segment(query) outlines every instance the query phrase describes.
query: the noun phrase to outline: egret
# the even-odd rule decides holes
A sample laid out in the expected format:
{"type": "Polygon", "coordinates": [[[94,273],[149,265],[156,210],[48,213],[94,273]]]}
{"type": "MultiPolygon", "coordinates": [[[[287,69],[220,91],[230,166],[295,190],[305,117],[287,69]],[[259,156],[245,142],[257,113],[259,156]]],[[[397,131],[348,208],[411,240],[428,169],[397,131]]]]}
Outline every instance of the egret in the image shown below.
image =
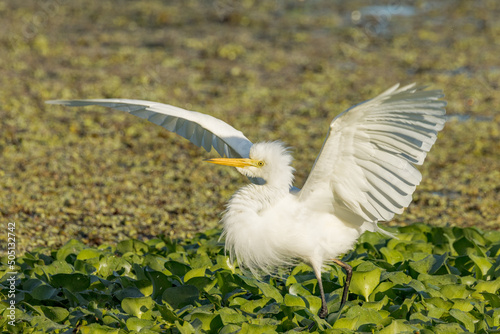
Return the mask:
{"type": "Polygon", "coordinates": [[[421,180],[421,174],[414,165],[421,165],[445,123],[445,103],[441,90],[431,90],[411,84],[400,88],[398,84],[374,98],[351,107],[333,119],[320,152],[301,190],[293,186],[293,172],[291,152],[280,142],[262,142],[254,144],[239,131],[221,120],[208,115],[154,102],[126,99],[64,100],[47,101],[47,103],[74,106],[96,105],[118,109],[148,120],[182,136],[209,152],[213,147],[221,157],[205,160],[211,163],[234,167],[252,182],[238,190],[230,199],[222,219],[225,243],[232,262],[237,257],[240,267],[248,269],[255,275],[275,273],[277,268],[285,267],[301,261],[311,266],[317,279],[322,305],[318,315],[324,319],[328,312],[321,276],[322,271],[329,263],[335,263],[347,271],[341,302],[341,308],[347,300],[352,268],[337,258],[351,249],[364,231],[376,231],[388,234],[378,226],[379,221],[390,221],[395,214],[401,214],[411,201],[413,193],[421,180]]]}

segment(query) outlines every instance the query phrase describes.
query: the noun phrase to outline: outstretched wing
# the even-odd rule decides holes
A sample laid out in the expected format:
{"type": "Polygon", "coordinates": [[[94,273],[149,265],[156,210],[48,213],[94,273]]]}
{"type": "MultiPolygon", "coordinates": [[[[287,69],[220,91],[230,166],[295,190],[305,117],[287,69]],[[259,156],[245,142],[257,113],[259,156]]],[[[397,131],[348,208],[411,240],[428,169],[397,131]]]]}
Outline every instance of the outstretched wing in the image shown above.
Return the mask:
{"type": "Polygon", "coordinates": [[[203,147],[207,152],[211,152],[212,146],[222,157],[239,158],[248,158],[252,142],[247,139],[242,133],[226,123],[214,117],[197,112],[185,110],[174,106],[148,101],[125,99],[93,99],[89,100],[54,100],[45,102],[51,104],[57,104],[69,106],[84,106],[95,105],[108,107],[127,112],[161,126],[168,130],[176,133],[189,140],[199,147],[203,147]]]}
{"type": "Polygon", "coordinates": [[[312,198],[316,201],[332,203],[335,214],[361,224],[365,222],[375,223],[370,229],[376,229],[376,222],[391,220],[396,213],[402,213],[412,200],[412,194],[421,180],[421,175],[414,165],[421,165],[437,137],[437,132],[444,128],[446,101],[438,100],[444,96],[440,90],[426,90],[413,84],[398,89],[399,85],[394,86],[375,98],[354,106],[337,116],[332,122],[326,139],[311,172],[298,196],[303,202],[312,198]]]}

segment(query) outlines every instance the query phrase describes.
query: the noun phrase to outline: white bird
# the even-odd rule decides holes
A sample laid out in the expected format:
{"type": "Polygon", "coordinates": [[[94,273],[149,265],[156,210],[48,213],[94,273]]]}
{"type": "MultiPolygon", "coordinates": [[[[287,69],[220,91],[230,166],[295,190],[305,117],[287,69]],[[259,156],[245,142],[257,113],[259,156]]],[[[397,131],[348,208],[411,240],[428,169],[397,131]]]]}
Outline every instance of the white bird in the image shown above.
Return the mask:
{"type": "Polygon", "coordinates": [[[414,190],[421,180],[421,175],[414,165],[421,165],[445,123],[444,96],[440,90],[429,90],[412,84],[401,88],[396,85],[374,98],[359,104],[338,115],[331,123],[324,144],[302,189],[293,188],[292,155],[281,142],[264,142],[253,144],[239,131],[220,120],[208,115],[154,102],[124,99],[68,100],[47,101],[47,103],[74,106],[98,105],[118,109],[148,120],[178,134],[209,151],[213,148],[223,157],[205,160],[212,163],[236,167],[239,172],[250,179],[252,183],[240,189],[231,197],[222,220],[226,246],[232,260],[236,257],[240,266],[248,269],[256,275],[263,273],[274,273],[276,269],[302,261],[311,266],[317,279],[322,302],[319,315],[324,318],[328,313],[321,277],[322,268],[332,261],[345,269],[347,274],[340,306],[346,302],[352,270],[350,266],[336,258],[352,249],[358,238],[366,231],[385,232],[378,227],[378,222],[391,220],[395,214],[400,214],[410,204],[414,190]]]}

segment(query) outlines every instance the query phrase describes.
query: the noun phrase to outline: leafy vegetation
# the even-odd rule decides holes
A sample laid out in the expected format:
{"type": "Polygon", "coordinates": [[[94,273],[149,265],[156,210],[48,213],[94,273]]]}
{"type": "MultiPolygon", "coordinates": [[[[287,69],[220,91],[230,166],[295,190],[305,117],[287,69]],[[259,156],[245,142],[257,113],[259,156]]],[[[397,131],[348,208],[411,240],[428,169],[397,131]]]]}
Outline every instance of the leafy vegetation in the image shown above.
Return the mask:
{"type": "MultiPolygon", "coordinates": [[[[162,234],[172,238],[189,238],[216,225],[230,195],[247,181],[235,171],[202,163],[203,158],[216,157],[159,127],[126,114],[97,107],[73,109],[44,104],[45,100],[85,98],[132,98],[156,101],[207,113],[223,119],[240,130],[252,141],[281,140],[292,148],[297,187],[301,187],[321,147],[330,121],[347,107],[373,97],[397,82],[404,84],[415,82],[445,91],[449,120],[421,168],[423,179],[406,214],[397,216],[390,224],[400,225],[424,222],[437,226],[476,226],[488,231],[500,227],[500,112],[500,73],[498,66],[500,23],[500,8],[498,0],[462,1],[391,1],[396,7],[380,7],[378,15],[357,15],[366,10],[367,1],[295,0],[266,1],[194,0],[172,1],[152,0],[145,3],[133,1],[108,1],[8,0],[0,3],[0,11],[5,28],[0,30],[0,157],[0,225],[15,221],[19,227],[18,252],[30,251],[38,246],[60,247],[72,238],[93,246],[132,238],[147,240],[162,234]],[[414,16],[398,15],[397,6],[414,8],[414,16]]],[[[0,242],[7,236],[0,232],[0,242]]]]}
{"type": "MultiPolygon", "coordinates": [[[[398,238],[390,238],[374,233],[365,233],[354,250],[343,258],[355,268],[348,303],[339,311],[344,274],[340,268],[329,266],[323,275],[330,314],[325,321],[316,316],[321,304],[314,275],[307,265],[299,265],[287,273],[261,281],[246,276],[239,269],[229,264],[216,230],[197,235],[191,240],[177,242],[166,238],[158,238],[143,242],[132,239],[122,241],[115,246],[103,245],[96,249],[73,239],[57,250],[37,249],[19,259],[19,283],[17,319],[21,321],[15,328],[8,325],[5,317],[0,320],[4,330],[13,333],[70,333],[75,329],[82,333],[235,333],[265,333],[308,330],[324,333],[378,332],[383,333],[498,333],[500,329],[500,232],[482,232],[474,228],[441,228],[418,224],[395,229],[398,238]]],[[[5,314],[7,303],[1,303],[0,312],[5,314]]],[[[8,289],[4,280],[2,300],[8,289]]]]}

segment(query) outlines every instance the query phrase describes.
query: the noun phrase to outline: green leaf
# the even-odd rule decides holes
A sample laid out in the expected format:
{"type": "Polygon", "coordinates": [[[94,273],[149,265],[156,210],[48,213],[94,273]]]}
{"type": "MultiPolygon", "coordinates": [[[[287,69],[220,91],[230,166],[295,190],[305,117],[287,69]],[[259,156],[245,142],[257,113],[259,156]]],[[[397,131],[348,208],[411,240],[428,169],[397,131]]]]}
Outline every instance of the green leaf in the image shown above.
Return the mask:
{"type": "Polygon", "coordinates": [[[45,284],[38,286],[31,291],[30,295],[34,298],[38,300],[50,300],[55,293],[57,293],[57,289],[56,289],[49,285],[45,284]]]}
{"type": "Polygon", "coordinates": [[[475,331],[475,327],[474,323],[478,320],[472,316],[468,313],[455,309],[451,309],[449,312],[452,317],[453,317],[459,322],[464,325],[464,326],[469,332],[474,333],[475,331]]]}
{"type": "Polygon", "coordinates": [[[185,274],[184,277],[184,281],[186,282],[192,278],[197,277],[203,277],[207,276],[205,274],[208,268],[206,267],[199,267],[201,268],[192,269],[185,274]]]}
{"type": "Polygon", "coordinates": [[[361,295],[365,298],[365,301],[369,301],[369,296],[374,290],[380,282],[380,279],[382,270],[380,268],[376,268],[369,271],[354,271],[352,276],[350,288],[351,292],[356,294],[361,295]]]}
{"type": "Polygon", "coordinates": [[[467,298],[470,294],[470,292],[468,291],[466,286],[461,284],[448,284],[450,285],[445,285],[441,287],[440,291],[446,298],[451,299],[460,299],[467,298]]]}
{"type": "Polygon", "coordinates": [[[469,299],[453,299],[453,304],[452,308],[455,309],[465,312],[470,312],[474,309],[473,300],[469,299]]]}
{"type": "Polygon", "coordinates": [[[189,285],[182,285],[182,286],[167,288],[164,292],[161,299],[167,303],[175,309],[179,309],[187,305],[192,305],[198,300],[200,295],[199,290],[195,286],[189,285]]]}
{"type": "Polygon", "coordinates": [[[86,260],[99,257],[103,252],[99,250],[90,248],[86,249],[84,249],[79,252],[76,257],[76,259],[81,260],[86,260]]]}
{"type": "Polygon", "coordinates": [[[394,319],[389,326],[384,327],[382,330],[378,331],[379,334],[392,334],[409,333],[413,333],[418,330],[418,328],[409,324],[408,325],[408,321],[399,319],[394,319]]]}
{"type": "Polygon", "coordinates": [[[56,274],[50,277],[51,283],[53,287],[60,288],[65,288],[72,292],[77,292],[86,290],[90,285],[90,276],[84,274],[76,273],[69,274],[56,274]]]}
{"type": "Polygon", "coordinates": [[[452,334],[463,333],[464,331],[462,327],[457,323],[449,323],[445,324],[439,324],[434,327],[433,330],[435,334],[452,334]]]}
{"type": "Polygon", "coordinates": [[[212,322],[215,317],[218,317],[218,315],[213,313],[209,311],[203,310],[200,308],[201,309],[197,309],[189,314],[190,319],[189,317],[191,323],[193,324],[193,320],[197,319],[201,324],[201,325],[200,329],[204,331],[210,331],[212,326],[212,322]]]}
{"type": "MultiPolygon", "coordinates": [[[[69,329],[69,326],[65,324],[59,324],[51,320],[47,317],[43,316],[34,316],[28,320],[32,328],[37,328],[39,332],[43,333],[47,333],[60,332],[60,331],[65,329],[69,329]]],[[[24,319],[27,320],[29,319],[24,319]]],[[[16,325],[18,324],[17,322],[16,325]]]]}
{"type": "Polygon", "coordinates": [[[53,321],[58,323],[62,322],[68,318],[69,312],[67,309],[59,307],[43,306],[40,307],[46,317],[53,321]]]}
{"type": "Polygon", "coordinates": [[[500,296],[497,295],[497,294],[486,292],[482,292],[481,294],[489,303],[491,307],[496,308],[500,308],[500,296]]]}
{"type": "Polygon", "coordinates": [[[283,297],[279,291],[279,290],[267,283],[256,281],[255,285],[256,284],[265,296],[274,299],[276,302],[281,303],[283,302],[283,297]]]}
{"type": "Polygon", "coordinates": [[[67,257],[71,255],[75,255],[75,259],[77,254],[81,251],[87,247],[80,241],[73,239],[72,239],[69,241],[57,251],[56,255],[56,259],[62,261],[66,261],[67,257]]]}
{"type": "Polygon", "coordinates": [[[272,300],[273,299],[266,297],[264,297],[259,299],[253,300],[248,300],[241,298],[244,302],[240,304],[240,309],[245,312],[250,313],[255,313],[267,305],[268,302],[272,300]]]}
{"type": "Polygon", "coordinates": [[[291,294],[286,294],[284,298],[284,304],[287,306],[302,308],[305,308],[306,306],[305,299],[304,301],[301,297],[290,295],[291,294]]]}
{"type": "Polygon", "coordinates": [[[131,317],[126,320],[126,325],[128,329],[128,330],[135,331],[143,333],[145,333],[144,329],[148,329],[153,327],[155,323],[155,322],[151,320],[143,319],[132,317],[131,317]]]}
{"type": "Polygon", "coordinates": [[[500,278],[498,278],[494,281],[488,281],[478,280],[478,281],[475,287],[476,293],[486,292],[491,293],[497,293],[497,292],[500,288],[500,278]]]}
{"type": "Polygon", "coordinates": [[[121,331],[119,329],[106,326],[100,325],[96,323],[93,323],[89,325],[82,326],[78,329],[80,330],[82,334],[117,334],[121,331]]]}
{"type": "Polygon", "coordinates": [[[164,292],[167,288],[172,286],[171,282],[167,276],[161,272],[160,272],[152,270],[149,271],[145,271],[145,275],[151,280],[153,287],[153,289],[152,298],[156,300],[158,298],[162,296],[164,292]]]}
{"type": "Polygon", "coordinates": [[[181,277],[185,276],[191,269],[189,266],[183,263],[176,261],[166,261],[164,265],[167,270],[168,270],[174,275],[181,277]]]}
{"type": "Polygon", "coordinates": [[[439,255],[431,254],[422,259],[418,261],[412,262],[409,263],[410,268],[421,274],[433,274],[437,272],[444,264],[448,258],[448,254],[439,255]]]}
{"type": "Polygon", "coordinates": [[[129,297],[122,300],[121,305],[122,309],[127,313],[138,318],[142,318],[143,314],[149,310],[152,309],[155,303],[151,297],[145,297],[133,298],[129,297]]]}
{"type": "Polygon", "coordinates": [[[473,261],[476,266],[477,270],[476,271],[477,275],[475,276],[481,279],[487,275],[489,270],[493,265],[487,258],[474,255],[475,254],[469,254],[470,257],[473,261]]]}
{"type": "Polygon", "coordinates": [[[127,239],[129,240],[124,240],[118,243],[116,247],[116,250],[121,253],[124,254],[129,252],[141,255],[148,253],[149,249],[148,245],[145,243],[141,241],[133,239],[127,239]]]}
{"type": "MultiPolygon", "coordinates": [[[[356,306],[350,307],[345,314],[345,318],[356,319],[356,321],[353,329],[358,329],[362,326],[366,324],[382,324],[384,321],[382,314],[373,309],[365,308],[361,306],[357,305],[356,306]]],[[[333,327],[336,328],[343,328],[341,327],[333,327]]]]}
{"type": "Polygon", "coordinates": [[[404,262],[405,258],[402,253],[396,250],[387,248],[388,247],[384,247],[380,249],[380,251],[383,255],[385,260],[389,263],[393,265],[399,262],[404,262]]]}
{"type": "Polygon", "coordinates": [[[219,311],[219,312],[222,322],[224,325],[231,324],[239,324],[243,323],[247,321],[247,318],[243,315],[237,311],[230,308],[224,308],[219,311]]]}

